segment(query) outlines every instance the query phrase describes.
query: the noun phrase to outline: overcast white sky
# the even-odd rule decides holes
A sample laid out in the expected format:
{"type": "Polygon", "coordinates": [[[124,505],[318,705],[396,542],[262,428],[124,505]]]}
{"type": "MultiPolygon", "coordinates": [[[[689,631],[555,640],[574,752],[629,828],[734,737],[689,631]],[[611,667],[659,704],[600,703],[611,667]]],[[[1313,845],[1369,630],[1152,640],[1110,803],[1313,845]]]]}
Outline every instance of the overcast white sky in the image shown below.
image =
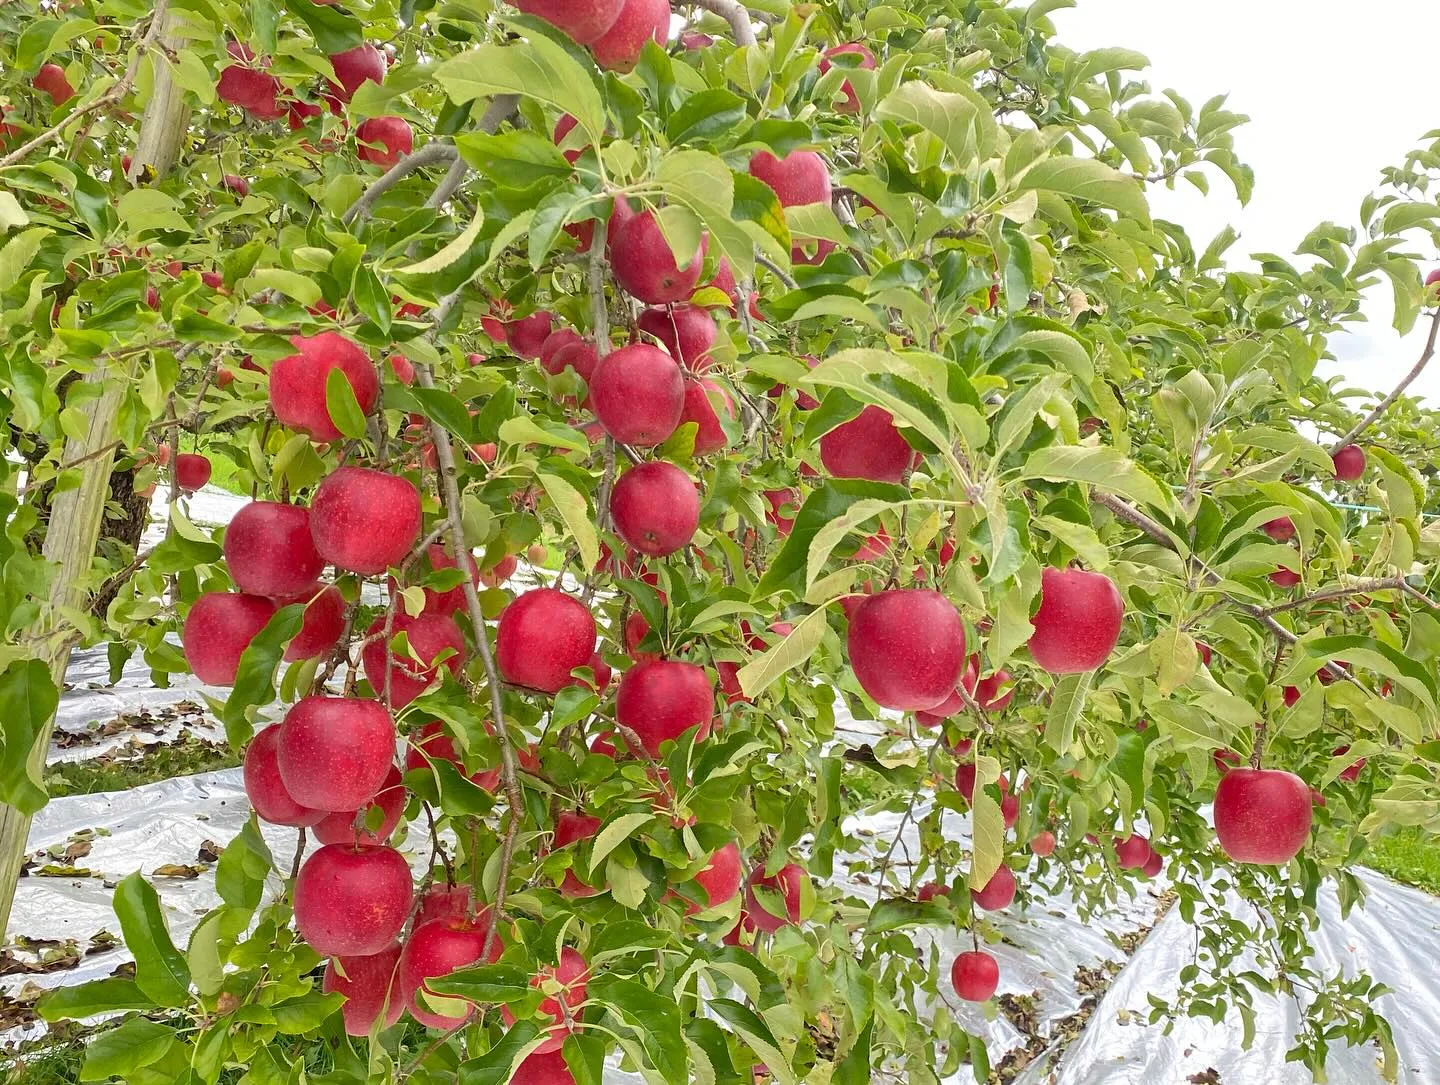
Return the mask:
{"type": "MultiPolygon", "coordinates": [[[[1425,133],[1440,126],[1440,2],[1418,0],[1244,0],[1079,0],[1078,7],[1053,13],[1061,43],[1078,50],[1117,45],[1141,51],[1152,61],[1146,76],[1155,92],[1171,86],[1197,106],[1216,93],[1229,93],[1228,107],[1252,118],[1235,136],[1238,155],[1256,170],[1252,202],[1242,209],[1218,174],[1207,198],[1182,181],[1175,192],[1151,191],[1155,213],[1183,224],[1200,249],[1228,222],[1241,233],[1230,258],[1263,250],[1288,255],[1312,227],[1325,219],[1357,227],[1360,200],[1376,186],[1381,167],[1400,162],[1425,133]]],[[[1400,340],[1390,325],[1390,305],[1382,293],[1368,308],[1371,322],[1331,341],[1349,385],[1388,391],[1416,361],[1424,339],[1400,340]]],[[[1440,372],[1427,371],[1411,389],[1440,404],[1440,372]]],[[[1425,252],[1418,237],[1414,250],[1440,265],[1440,254],[1425,252]]]]}

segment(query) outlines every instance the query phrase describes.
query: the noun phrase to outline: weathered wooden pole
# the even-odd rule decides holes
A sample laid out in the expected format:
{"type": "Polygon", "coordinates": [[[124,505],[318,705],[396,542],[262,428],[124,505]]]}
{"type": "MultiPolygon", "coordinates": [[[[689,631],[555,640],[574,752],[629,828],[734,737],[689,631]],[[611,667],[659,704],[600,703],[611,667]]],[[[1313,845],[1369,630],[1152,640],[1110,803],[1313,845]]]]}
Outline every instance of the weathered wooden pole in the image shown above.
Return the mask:
{"type": "MultiPolygon", "coordinates": [[[[114,461],[116,421],[129,371],[119,376],[114,370],[96,369],[85,380],[101,385],[101,395],[82,404],[87,427],[82,437],[65,441],[61,463],[79,462],[80,484],[57,493],[52,503],[43,549],[44,557],[56,567],[46,606],[32,631],[35,658],[44,659],[57,686],[62,683],[74,641],[63,613],[65,608],[84,609],[89,570],[97,548],[114,461]]],[[[169,65],[155,62],[151,96],[143,115],[130,176],[149,183],[168,175],[180,156],[189,119],[182,90],[171,78],[169,65]]],[[[26,847],[32,816],[0,802],[0,931],[7,931],[14,895],[26,847]]],[[[156,0],[151,26],[136,48],[149,51],[156,43],[172,51],[182,46],[165,0],[156,0]]],[[[38,779],[43,772],[54,724],[53,715],[39,731],[28,761],[31,774],[38,779]]]]}

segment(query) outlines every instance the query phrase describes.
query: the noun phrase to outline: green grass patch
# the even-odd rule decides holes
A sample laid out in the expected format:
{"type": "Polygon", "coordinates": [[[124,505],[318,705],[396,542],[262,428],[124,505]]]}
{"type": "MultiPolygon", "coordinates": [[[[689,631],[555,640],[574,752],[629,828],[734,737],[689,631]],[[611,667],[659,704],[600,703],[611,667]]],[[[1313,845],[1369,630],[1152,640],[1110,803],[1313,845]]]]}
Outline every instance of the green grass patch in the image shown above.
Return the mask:
{"type": "Polygon", "coordinates": [[[157,781],[233,767],[240,763],[240,755],[224,745],[205,741],[186,731],[173,743],[155,744],[133,753],[126,751],[116,756],[109,755],[80,761],[59,763],[48,766],[45,775],[46,789],[52,799],[66,796],[125,790],[157,781]]]}
{"type": "Polygon", "coordinates": [[[1409,828],[1373,841],[1361,861],[1394,880],[1440,896],[1440,848],[1432,838],[1427,839],[1418,829],[1409,828]]]}

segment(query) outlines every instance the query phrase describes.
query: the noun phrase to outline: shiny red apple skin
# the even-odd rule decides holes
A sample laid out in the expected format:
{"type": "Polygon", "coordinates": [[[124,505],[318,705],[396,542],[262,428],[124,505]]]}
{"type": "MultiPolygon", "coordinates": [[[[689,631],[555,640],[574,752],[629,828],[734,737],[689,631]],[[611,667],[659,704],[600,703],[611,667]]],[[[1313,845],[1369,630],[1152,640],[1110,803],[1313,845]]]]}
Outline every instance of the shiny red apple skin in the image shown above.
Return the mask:
{"type": "Polygon", "coordinates": [[[292,706],[282,722],[277,740],[277,762],[287,789],[296,800],[309,807],[329,811],[353,811],[370,802],[384,784],[395,754],[396,728],[390,713],[376,701],[362,697],[308,696],[292,706]]]}
{"type": "Polygon", "coordinates": [[[998,988],[999,976],[999,967],[994,957],[987,952],[975,950],[958,955],[952,965],[951,980],[956,993],[963,1000],[974,1002],[985,1002],[992,998],[998,988]]]}
{"type": "Polygon", "coordinates": [[[700,515],[700,496],[695,484],[683,470],[671,463],[657,460],[638,464],[625,471],[615,483],[611,491],[609,507],[616,530],[627,543],[637,551],[648,556],[667,556],[689,545],[698,527],[700,515]]]}
{"type": "Polygon", "coordinates": [[[323,572],[325,561],[315,549],[311,533],[310,512],[307,507],[267,501],[252,501],[238,510],[224,532],[223,553],[232,579],[241,591],[272,598],[291,598],[308,589],[323,572]]]}
{"type": "Polygon", "coordinates": [[[914,451],[901,435],[889,413],[877,406],[868,405],[858,415],[825,434],[820,440],[821,462],[831,476],[839,478],[856,478],[879,482],[900,483],[912,461],[914,451]]]}
{"type": "Polygon", "coordinates": [[[357,1037],[367,1036],[378,1019],[384,1014],[383,1029],[395,1025],[405,1010],[405,1002],[396,985],[401,947],[398,941],[375,954],[364,956],[342,956],[327,962],[321,989],[326,993],[340,993],[346,997],[342,1015],[347,1034],[357,1037]]]}
{"type": "Polygon", "coordinates": [[[597,630],[593,616],[581,602],[556,589],[538,588],[524,593],[511,602],[501,614],[496,641],[496,663],[503,677],[514,684],[554,694],[573,681],[572,671],[589,664],[594,653],[597,630]]]}
{"type": "Polygon", "coordinates": [[[363,414],[369,415],[378,401],[380,384],[372,360],[362,347],[336,331],[325,331],[311,336],[293,336],[290,341],[296,352],[276,360],[269,372],[269,399],[276,417],[282,424],[307,434],[317,441],[335,441],[344,437],[331,416],[326,392],[329,373],[337,370],[343,373],[363,414]]]}
{"type": "Polygon", "coordinates": [[[637,664],[622,675],[616,694],[616,719],[620,724],[633,730],[651,757],[659,756],[662,743],[675,739],[692,727],[698,727],[696,742],[703,741],[709,735],[714,713],[714,691],[703,668],[686,662],[666,660],[648,660],[637,664]]]}
{"type": "Polygon", "coordinates": [[[1108,659],[1118,641],[1124,617],[1124,602],[1113,580],[1103,574],[1077,569],[1046,568],[1042,574],[1041,605],[1031,620],[1035,630],[1029,641],[1030,654],[1038,666],[1054,675],[1080,673],[1096,669],[1108,659]]]}
{"type": "Polygon", "coordinates": [[[385,637],[386,619],[378,616],[366,632],[368,642],[362,652],[362,663],[365,675],[377,697],[385,697],[387,642],[403,632],[411,652],[417,659],[390,652],[389,705],[398,711],[420,696],[443,669],[457,675],[466,660],[467,651],[464,636],[452,616],[423,612],[413,617],[403,612],[395,614],[391,621],[389,638],[385,637]]]}
{"type": "Polygon", "coordinates": [[[340,568],[365,575],[376,575],[403,561],[419,537],[422,521],[420,495],[414,484],[404,477],[368,468],[347,466],[335,469],[317,488],[311,502],[311,530],[317,553],[340,568]]]}
{"type": "Polygon", "coordinates": [[[745,891],[744,911],[755,928],[773,933],[788,925],[797,925],[800,921],[801,889],[808,876],[803,868],[792,862],[781,867],[772,877],[765,877],[763,867],[756,867],[746,880],[745,891]],[[761,902],[754,890],[757,886],[772,890],[780,894],[784,903],[785,915],[772,914],[761,902]]]}
{"type": "Polygon", "coordinates": [[[203,595],[190,607],[181,635],[183,649],[192,674],[206,685],[229,686],[234,685],[242,653],[273,616],[276,608],[273,600],[240,593],[211,592],[203,595]]]}
{"type": "Polygon", "coordinates": [[[413,897],[411,872],[403,857],[395,849],[365,845],[332,844],[322,847],[306,858],[295,882],[293,899],[297,931],[319,954],[333,956],[365,956],[381,952],[398,936],[409,914],[413,897]]]}
{"type": "Polygon", "coordinates": [[[860,686],[879,706],[902,711],[928,710],[937,706],[955,691],[966,663],[964,626],[954,606],[940,593],[921,588],[880,592],[866,598],[852,617],[846,641],[850,662],[860,686]]]}
{"type": "Polygon", "coordinates": [[[246,749],[242,772],[245,791],[252,807],[261,820],[274,824],[295,827],[307,827],[316,825],[329,816],[327,812],[306,807],[296,801],[287,790],[280,775],[277,760],[277,745],[279,725],[269,725],[255,734],[246,749]]]}
{"type": "Polygon", "coordinates": [[[1264,865],[1284,865],[1300,853],[1309,837],[1313,814],[1309,787],[1297,776],[1288,772],[1236,767],[1227,772],[1217,786],[1213,811],[1216,833],[1222,849],[1228,857],[1237,862],[1264,865]]]}

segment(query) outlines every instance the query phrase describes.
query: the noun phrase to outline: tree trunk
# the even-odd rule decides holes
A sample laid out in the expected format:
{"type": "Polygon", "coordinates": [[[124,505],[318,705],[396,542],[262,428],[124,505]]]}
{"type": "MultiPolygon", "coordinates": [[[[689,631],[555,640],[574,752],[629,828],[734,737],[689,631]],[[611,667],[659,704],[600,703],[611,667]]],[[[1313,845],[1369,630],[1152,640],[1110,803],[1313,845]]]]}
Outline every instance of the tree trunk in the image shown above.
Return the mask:
{"type": "MultiPolygon", "coordinates": [[[[53,501],[42,553],[56,568],[47,606],[33,629],[38,657],[45,660],[58,687],[63,681],[73,643],[62,608],[85,608],[85,586],[99,539],[113,473],[114,451],[95,454],[113,443],[117,415],[128,376],[101,368],[85,378],[104,387],[101,395],[82,406],[87,425],[83,439],[66,441],[62,462],[80,461],[80,484],[59,494],[53,501]]],[[[130,176],[158,180],[172,169],[183,145],[188,119],[182,88],[174,84],[168,64],[153,60],[153,87],[141,125],[130,176]]],[[[0,930],[6,930],[27,842],[31,817],[0,803],[0,930]]],[[[163,20],[157,42],[169,52],[181,47],[164,0],[157,0],[152,18],[163,20]]],[[[53,716],[40,732],[30,753],[30,764],[36,776],[42,775],[54,723],[53,716]]]]}

